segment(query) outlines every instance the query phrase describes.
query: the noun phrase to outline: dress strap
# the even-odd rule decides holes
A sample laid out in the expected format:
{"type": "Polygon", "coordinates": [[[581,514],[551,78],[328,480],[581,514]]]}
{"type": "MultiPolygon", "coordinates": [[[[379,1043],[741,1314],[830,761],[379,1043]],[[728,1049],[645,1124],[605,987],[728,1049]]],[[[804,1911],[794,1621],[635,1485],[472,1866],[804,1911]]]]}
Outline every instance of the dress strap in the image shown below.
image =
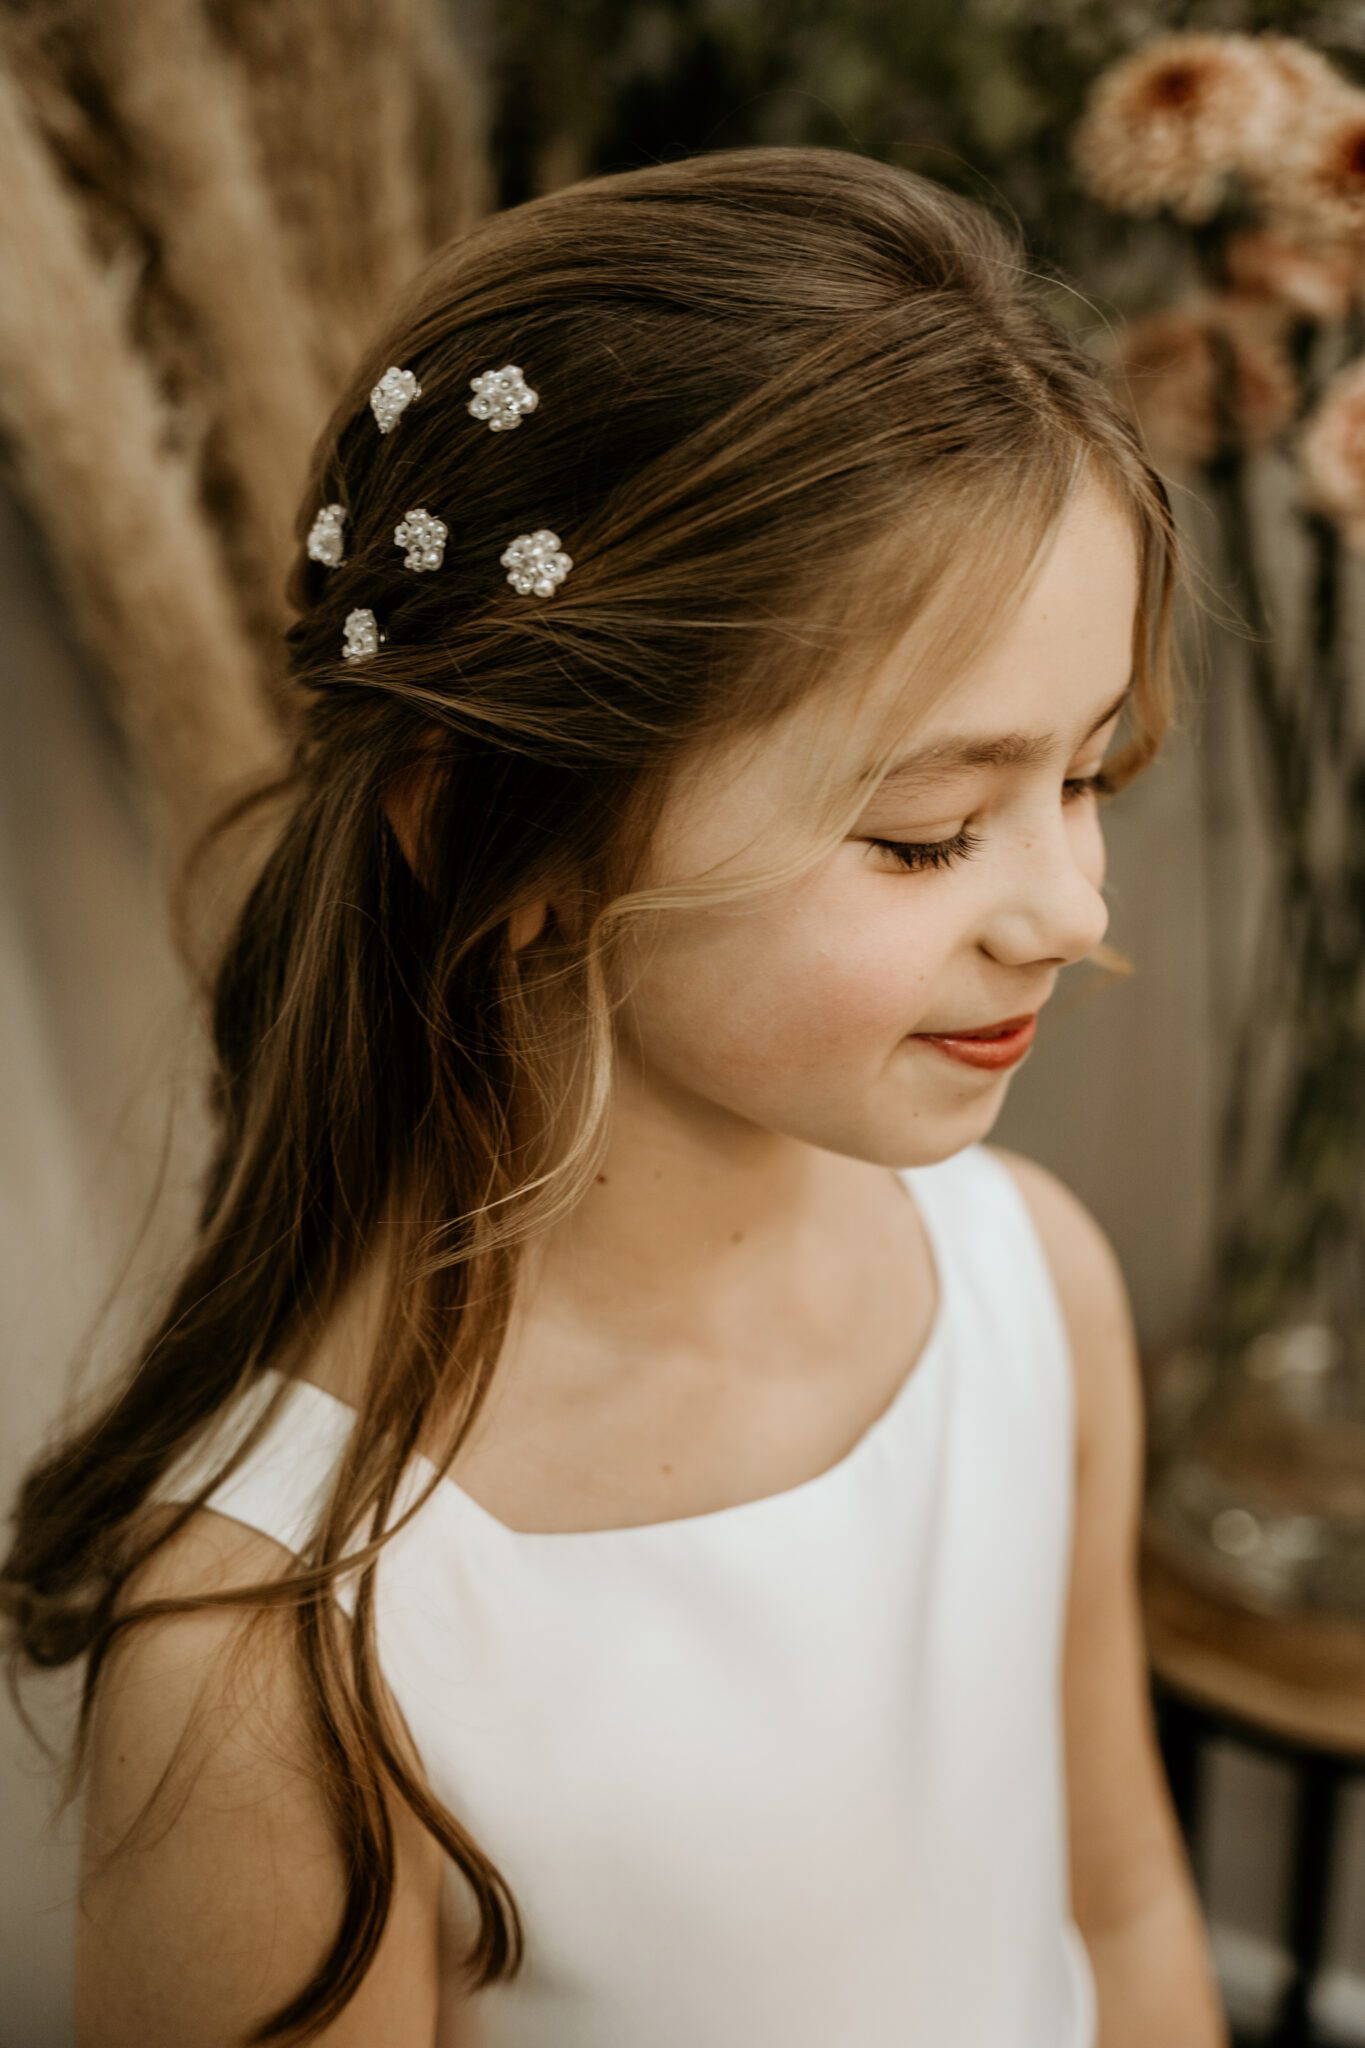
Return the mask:
{"type": "Polygon", "coordinates": [[[951,1266],[964,1312],[976,1325],[971,1354],[993,1372],[1027,1373],[1035,1403],[1041,1393],[1060,1410],[1063,1430],[1074,1428],[1074,1366],[1068,1325],[1046,1250],[1021,1187],[1008,1163],[979,1141],[935,1164],[908,1170],[944,1270],[951,1266]]]}
{"type": "Polygon", "coordinates": [[[999,1156],[980,1145],[972,1148],[995,1181],[997,1213],[1010,1224],[1010,1240],[1019,1283],[1027,1285],[1041,1335],[1055,1357],[1066,1362],[1070,1353],[1069,1329],[1050,1260],[1024,1193],[1010,1166],[999,1156]]]}
{"type": "Polygon", "coordinates": [[[913,1185],[923,1196],[922,1210],[936,1247],[973,1275],[979,1292],[1018,1303],[1021,1292],[1036,1313],[1039,1326],[1060,1352],[1067,1349],[1066,1326],[1049,1259],[1018,1181],[1005,1161],[979,1141],[933,1165],[908,1170],[913,1185]]]}
{"type": "MultiPolygon", "coordinates": [[[[302,1554],[319,1518],[338,1459],[344,1451],[351,1426],[351,1412],[308,1382],[296,1381],[289,1386],[266,1433],[231,1474],[209,1493],[203,1504],[269,1536],[296,1555],[302,1554]]],[[[271,1367],[219,1416],[216,1425],[161,1477],[152,1490],[151,1500],[175,1502],[191,1498],[254,1426],[278,1388],[282,1376],[271,1367]]]]}

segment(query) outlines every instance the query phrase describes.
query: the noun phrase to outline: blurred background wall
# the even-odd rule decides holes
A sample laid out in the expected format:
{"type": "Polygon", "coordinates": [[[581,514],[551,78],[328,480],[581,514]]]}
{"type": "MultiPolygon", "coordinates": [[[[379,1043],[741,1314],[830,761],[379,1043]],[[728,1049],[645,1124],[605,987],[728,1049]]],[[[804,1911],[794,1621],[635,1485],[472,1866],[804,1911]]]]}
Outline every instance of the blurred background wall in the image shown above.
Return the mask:
{"type": "MultiPolygon", "coordinates": [[[[0,1006],[4,1042],[0,1065],[0,1285],[4,1327],[0,1482],[7,1504],[69,1388],[70,1361],[110,1286],[129,1268],[110,1338],[134,1315],[137,1275],[169,1250],[171,1210],[198,1153],[197,1096],[183,1082],[185,1002],[123,749],[67,624],[40,542],[12,496],[0,498],[0,834],[0,1006]],[[169,1111],[180,1100],[178,1156],[167,1179],[167,1230],[137,1257],[131,1234],[161,1175],[169,1111]]],[[[52,1822],[55,1786],[6,1697],[0,1710],[0,2037],[6,2048],[56,2048],[70,2037],[71,1910],[78,1807],[52,1822]]],[[[63,1741],[78,1688],[68,1670],[35,1687],[25,1702],[50,1740],[63,1741]]]]}

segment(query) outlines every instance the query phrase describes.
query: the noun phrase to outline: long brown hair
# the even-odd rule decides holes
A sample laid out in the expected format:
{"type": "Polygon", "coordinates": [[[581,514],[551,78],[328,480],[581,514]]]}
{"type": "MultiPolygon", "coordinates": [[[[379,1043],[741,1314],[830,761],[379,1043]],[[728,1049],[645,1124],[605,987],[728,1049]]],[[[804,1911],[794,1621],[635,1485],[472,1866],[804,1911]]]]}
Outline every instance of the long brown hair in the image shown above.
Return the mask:
{"type": "MultiPolygon", "coordinates": [[[[14,1667],[88,1659],[70,1780],[80,1771],[97,1677],[115,1634],[168,1603],[115,1610],[121,1585],[211,1490],[152,1528],[144,1507],[157,1480],[271,1364],[289,1381],[386,1226],[393,1254],[356,1422],[315,1541],[280,1580],[169,1605],[288,1606],[349,1888],[340,1934],[316,1976],[251,2038],[312,2037],[345,2005],[379,1944],[393,1888],[382,1791],[395,1787],[469,1879],[480,1910],[467,1968],[476,1989],[520,1967],[517,1905],[490,1859],[404,1762],[376,1677],[374,1570],[401,1475],[433,1416],[451,1424],[434,1463],[444,1472],[478,1414],[496,1366],[525,1249],[572,1209],[601,1165],[626,938],[672,906],[719,900],[773,877],[648,887],[647,852],[664,793],[715,744],[807,710],[829,725],[791,857],[805,863],[845,832],[861,798],[846,774],[855,709],[846,656],[912,630],[923,706],[1002,619],[1083,469],[1099,475],[1131,518],[1142,567],[1131,740],[1108,769],[1118,787],[1152,760],[1173,717],[1171,603],[1180,564],[1166,492],[1091,357],[1057,320],[1011,226],[916,175],[832,148],[736,149],[580,182],[490,218],[439,251],[402,298],[322,432],[296,524],[289,659],[298,723],[282,820],[225,948],[212,990],[215,1134],[193,1248],[117,1386],[28,1471],[2,1582],[14,1667]],[[493,433],[467,413],[473,375],[511,361],[524,367],[541,403],[515,430],[493,433]],[[549,600],[512,590],[498,558],[512,537],[546,526],[575,564],[549,600]],[[439,574],[406,571],[393,529],[414,508],[442,516],[450,530],[439,574]],[[413,369],[422,389],[391,435],[377,433],[368,393],[390,364],[413,369]],[[313,563],[302,544],[319,506],[345,505],[345,561],[313,563]],[[358,1567],[360,1593],[344,1651],[321,1621],[332,1581],[358,1567]],[[343,621],[354,607],[372,608],[388,636],[375,657],[342,660],[343,621]],[[402,785],[420,787],[420,831],[405,859],[385,805],[402,785]],[[531,943],[509,943],[517,912],[542,899],[555,909],[531,943]]],[[[271,1424],[273,1400],[234,1463],[271,1424]]]]}

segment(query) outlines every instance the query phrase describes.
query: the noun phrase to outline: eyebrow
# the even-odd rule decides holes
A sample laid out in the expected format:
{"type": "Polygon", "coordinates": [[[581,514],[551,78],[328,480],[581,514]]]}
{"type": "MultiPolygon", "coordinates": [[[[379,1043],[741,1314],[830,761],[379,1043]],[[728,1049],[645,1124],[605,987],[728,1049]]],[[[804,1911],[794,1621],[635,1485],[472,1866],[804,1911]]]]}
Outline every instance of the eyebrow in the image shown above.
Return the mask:
{"type": "MultiPolygon", "coordinates": [[[[894,789],[900,795],[916,793],[937,780],[945,771],[977,767],[1030,766],[1044,764],[1060,741],[1051,733],[1030,734],[1016,731],[989,737],[949,734],[895,760],[876,785],[877,794],[894,789]]],[[[1080,742],[1090,738],[1122,710],[1133,695],[1137,678],[1131,677],[1121,694],[1099,714],[1080,742]]]]}

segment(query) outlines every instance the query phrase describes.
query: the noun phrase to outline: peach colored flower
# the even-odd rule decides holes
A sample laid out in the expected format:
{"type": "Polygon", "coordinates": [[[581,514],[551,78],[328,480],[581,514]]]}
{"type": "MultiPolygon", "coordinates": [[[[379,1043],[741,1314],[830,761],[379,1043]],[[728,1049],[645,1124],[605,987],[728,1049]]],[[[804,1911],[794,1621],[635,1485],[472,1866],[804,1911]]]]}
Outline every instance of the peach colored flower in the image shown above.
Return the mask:
{"type": "Polygon", "coordinates": [[[1249,299],[1261,299],[1287,314],[1328,322],[1344,319],[1356,294],[1365,286],[1360,250],[1347,241],[1299,242],[1262,228],[1229,235],[1225,247],[1228,276],[1234,291],[1249,299]]]}
{"type": "Polygon", "coordinates": [[[1288,122],[1277,151],[1252,175],[1255,190],[1269,224],[1279,230],[1326,238],[1360,237],[1365,231],[1365,93],[1342,84],[1336,92],[1305,110],[1302,119],[1288,122]]]}
{"type": "Polygon", "coordinates": [[[1285,117],[1293,119],[1320,106],[1348,86],[1346,79],[1321,52],[1296,38],[1263,32],[1253,38],[1257,56],[1270,70],[1279,88],[1285,117]]]}
{"type": "Polygon", "coordinates": [[[1150,214],[1164,206],[1188,223],[1207,220],[1225,203],[1231,178],[1248,162],[1268,162],[1278,140],[1285,102],[1284,86],[1275,65],[1264,60],[1254,37],[1239,34],[1177,33],[1158,38],[1106,69],[1093,85],[1072,140],[1072,161],[1079,178],[1101,202],[1123,213],[1150,214]]]}
{"type": "Polygon", "coordinates": [[[1340,371],[1328,384],[1302,432],[1298,446],[1300,478],[1306,500],[1338,521],[1349,546],[1365,554],[1365,359],[1359,359],[1340,371]]]}
{"type": "Polygon", "coordinates": [[[1291,364],[1264,323],[1264,308],[1228,293],[1193,297],[1184,304],[1137,319],[1120,333],[1116,365],[1155,461],[1179,467],[1210,461],[1218,449],[1219,336],[1231,347],[1234,371],[1229,399],[1232,424],[1243,446],[1255,447],[1272,439],[1293,421],[1298,390],[1291,364]]]}

